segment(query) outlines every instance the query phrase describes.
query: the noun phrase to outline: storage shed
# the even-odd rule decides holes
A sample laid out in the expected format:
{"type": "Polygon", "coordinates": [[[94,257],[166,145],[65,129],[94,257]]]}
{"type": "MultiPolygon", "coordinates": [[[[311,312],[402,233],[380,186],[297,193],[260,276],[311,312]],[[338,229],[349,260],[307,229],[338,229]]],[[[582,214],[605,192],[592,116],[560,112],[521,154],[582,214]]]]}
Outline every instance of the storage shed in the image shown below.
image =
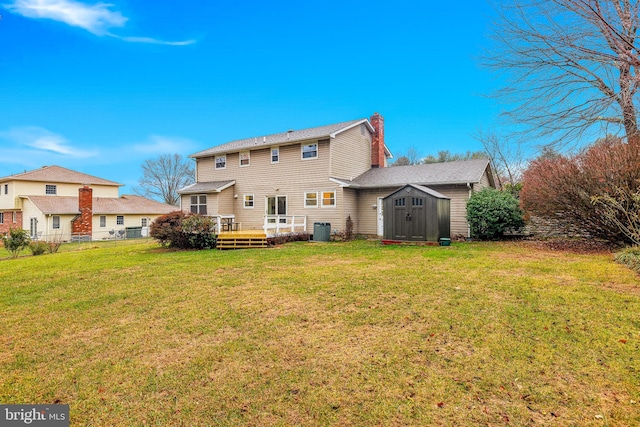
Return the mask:
{"type": "Polygon", "coordinates": [[[427,187],[411,184],[407,184],[384,198],[383,203],[384,212],[383,235],[385,240],[414,241],[424,241],[437,242],[442,238],[450,238],[450,199],[443,195],[427,187]]]}

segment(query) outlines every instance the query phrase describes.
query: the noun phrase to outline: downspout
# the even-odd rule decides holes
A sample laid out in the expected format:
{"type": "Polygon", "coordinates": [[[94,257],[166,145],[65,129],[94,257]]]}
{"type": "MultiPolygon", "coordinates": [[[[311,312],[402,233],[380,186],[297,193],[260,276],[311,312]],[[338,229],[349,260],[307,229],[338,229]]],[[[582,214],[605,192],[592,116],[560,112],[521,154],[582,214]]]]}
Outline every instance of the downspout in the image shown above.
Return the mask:
{"type": "MultiPolygon", "coordinates": [[[[469,190],[468,200],[470,200],[471,197],[473,193],[473,188],[471,184],[472,183],[466,183],[467,187],[469,190]]],[[[471,238],[470,230],[470,226],[467,220],[467,238],[471,238]]]]}

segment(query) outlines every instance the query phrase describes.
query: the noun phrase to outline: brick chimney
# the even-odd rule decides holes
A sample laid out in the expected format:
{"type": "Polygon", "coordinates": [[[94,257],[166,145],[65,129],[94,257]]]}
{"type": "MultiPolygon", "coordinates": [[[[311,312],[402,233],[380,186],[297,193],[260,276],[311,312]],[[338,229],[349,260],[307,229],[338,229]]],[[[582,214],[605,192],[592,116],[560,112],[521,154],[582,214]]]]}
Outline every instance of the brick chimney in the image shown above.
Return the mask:
{"type": "Polygon", "coordinates": [[[92,203],[92,188],[85,185],[79,189],[79,214],[72,222],[72,234],[80,236],[92,236],[92,222],[93,218],[92,203]]]}
{"type": "Polygon", "coordinates": [[[384,132],[384,118],[377,112],[370,117],[370,122],[374,129],[374,132],[372,136],[371,159],[371,168],[381,168],[385,166],[385,155],[384,132]]]}

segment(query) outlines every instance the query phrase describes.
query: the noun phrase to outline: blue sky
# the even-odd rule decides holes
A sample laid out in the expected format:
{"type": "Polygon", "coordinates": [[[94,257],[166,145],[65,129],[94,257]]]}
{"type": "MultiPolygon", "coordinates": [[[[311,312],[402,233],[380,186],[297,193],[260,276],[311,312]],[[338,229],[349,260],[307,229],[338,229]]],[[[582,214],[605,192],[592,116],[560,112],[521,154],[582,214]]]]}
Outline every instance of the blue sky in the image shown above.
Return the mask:
{"type": "Polygon", "coordinates": [[[412,146],[424,155],[443,150],[458,152],[482,149],[472,136],[477,129],[493,127],[499,111],[495,102],[485,97],[497,84],[490,72],[480,67],[477,59],[487,47],[492,11],[484,1],[440,2],[327,1],[320,3],[283,0],[228,2],[185,0],[178,2],[113,0],[106,3],[72,0],[0,0],[0,176],[55,164],[126,184],[120,194],[131,193],[141,174],[141,162],[167,153],[187,155],[232,140],[368,117],[376,111],[385,117],[386,142],[396,157],[412,146]]]}

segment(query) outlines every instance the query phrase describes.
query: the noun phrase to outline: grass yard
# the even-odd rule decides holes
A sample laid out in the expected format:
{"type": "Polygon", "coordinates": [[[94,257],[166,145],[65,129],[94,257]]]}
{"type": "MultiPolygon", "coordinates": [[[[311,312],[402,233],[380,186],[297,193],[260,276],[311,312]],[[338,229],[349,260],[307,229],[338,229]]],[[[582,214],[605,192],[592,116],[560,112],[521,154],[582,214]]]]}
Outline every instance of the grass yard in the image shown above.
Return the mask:
{"type": "Polygon", "coordinates": [[[69,403],[72,425],[271,426],[307,425],[364,426],[376,425],[495,426],[640,426],[640,277],[612,261],[612,254],[577,254],[549,251],[523,243],[468,243],[442,247],[382,246],[375,242],[325,243],[297,243],[266,250],[181,252],[165,251],[152,242],[69,245],[56,254],[0,261],[0,403],[69,403]]]}

